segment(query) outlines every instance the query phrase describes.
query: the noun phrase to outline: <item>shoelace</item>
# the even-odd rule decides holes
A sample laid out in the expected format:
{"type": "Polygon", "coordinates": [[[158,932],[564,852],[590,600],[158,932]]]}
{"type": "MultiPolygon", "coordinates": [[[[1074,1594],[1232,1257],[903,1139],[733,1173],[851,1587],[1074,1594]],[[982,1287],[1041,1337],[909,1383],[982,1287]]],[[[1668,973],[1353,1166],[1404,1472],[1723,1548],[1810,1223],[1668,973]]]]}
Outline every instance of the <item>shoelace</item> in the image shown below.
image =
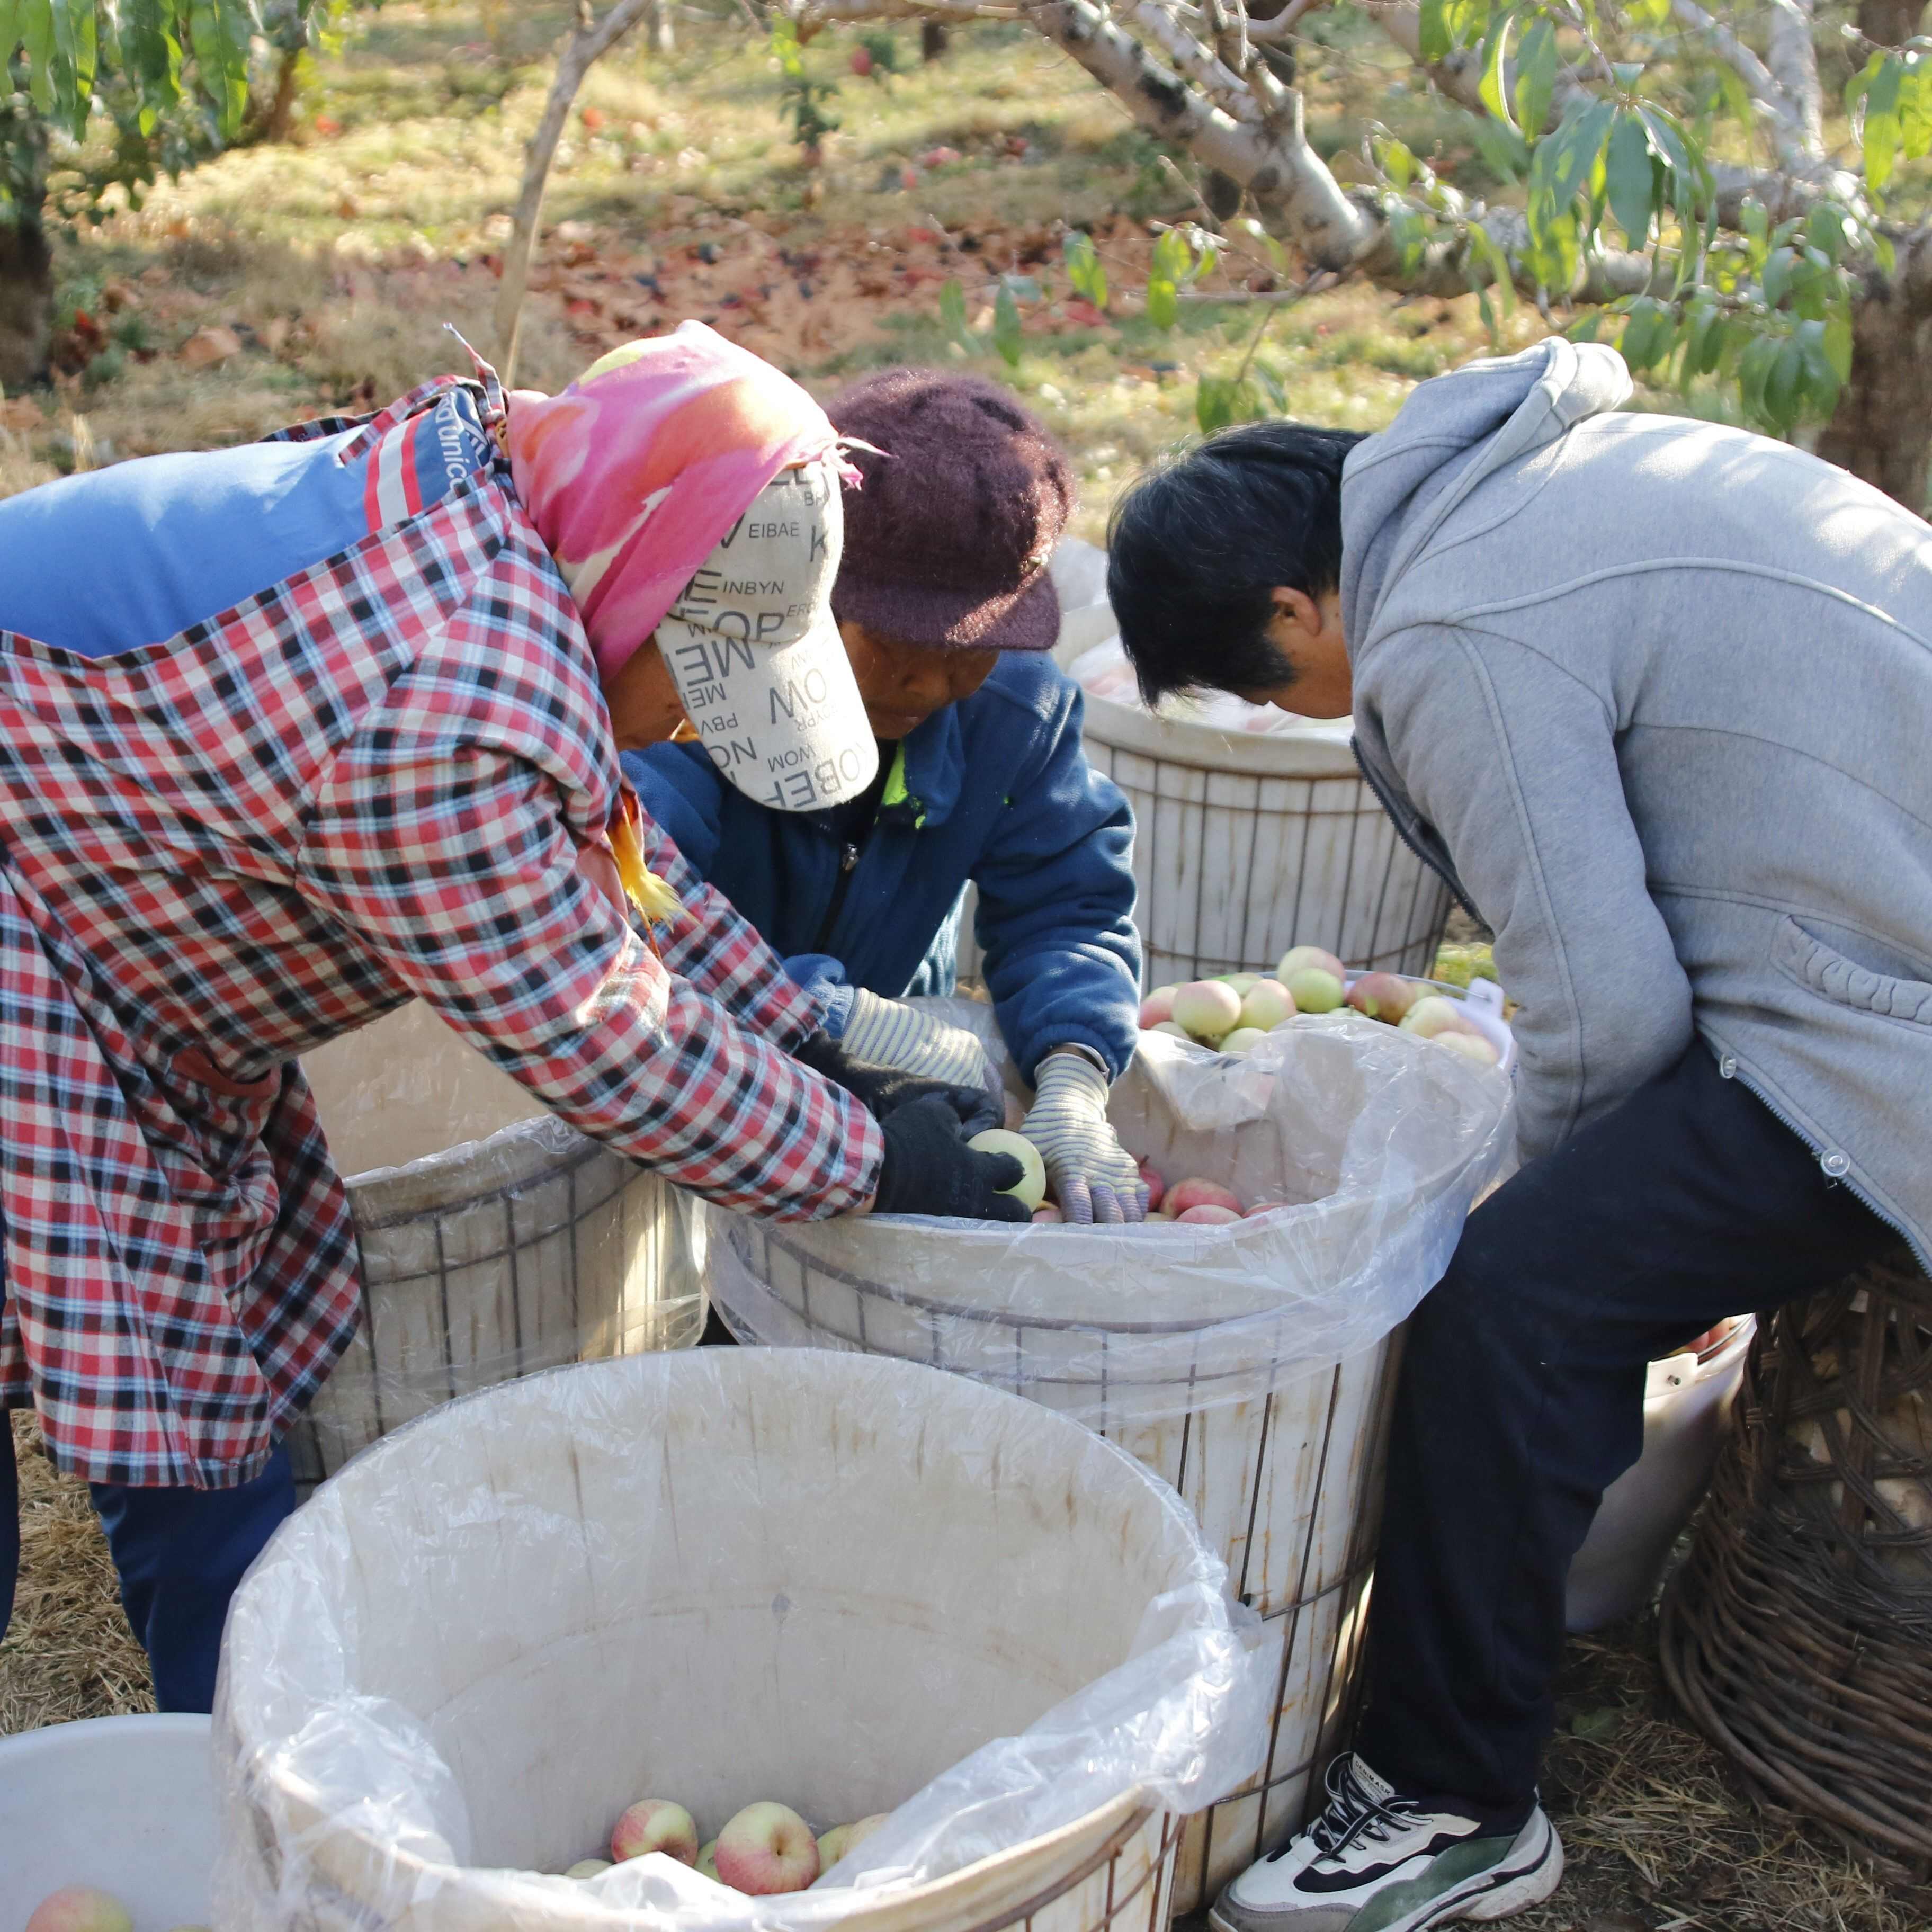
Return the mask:
{"type": "Polygon", "coordinates": [[[1352,1758],[1344,1757],[1330,1766],[1325,1781],[1330,1802],[1308,1832],[1324,1861],[1336,1861],[1358,1838],[1385,1844],[1394,1832],[1406,1828],[1423,1814],[1418,1804],[1396,1794],[1383,1801],[1372,1797],[1354,1775],[1352,1758]]]}

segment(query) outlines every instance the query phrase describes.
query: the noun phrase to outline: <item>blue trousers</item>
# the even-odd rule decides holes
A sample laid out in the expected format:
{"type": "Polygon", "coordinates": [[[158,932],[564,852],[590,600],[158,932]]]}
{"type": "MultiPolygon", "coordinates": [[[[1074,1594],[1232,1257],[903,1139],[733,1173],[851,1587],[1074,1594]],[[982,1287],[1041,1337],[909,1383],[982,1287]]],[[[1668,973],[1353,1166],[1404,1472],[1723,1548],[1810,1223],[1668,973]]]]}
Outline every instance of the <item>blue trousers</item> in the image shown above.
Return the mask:
{"type": "MultiPolygon", "coordinates": [[[[206,1712],[212,1710],[220,1640],[230,1600],[249,1565],[296,1503],[286,1448],[278,1445],[262,1473],[236,1488],[206,1491],[92,1484],[92,1497],[107,1536],[129,1624],[151,1660],[157,1702],[164,1712],[206,1712]]],[[[5,1634],[14,1598],[20,1548],[16,1474],[10,1429],[0,1413],[0,1637],[5,1634]]]]}

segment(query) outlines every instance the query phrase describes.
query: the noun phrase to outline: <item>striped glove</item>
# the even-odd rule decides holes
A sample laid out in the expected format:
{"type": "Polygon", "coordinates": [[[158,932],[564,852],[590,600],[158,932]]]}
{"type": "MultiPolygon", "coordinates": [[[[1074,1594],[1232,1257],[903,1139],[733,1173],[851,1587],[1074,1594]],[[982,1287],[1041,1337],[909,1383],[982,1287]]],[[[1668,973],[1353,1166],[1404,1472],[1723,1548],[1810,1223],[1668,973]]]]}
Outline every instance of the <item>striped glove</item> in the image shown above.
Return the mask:
{"type": "Polygon", "coordinates": [[[971,1032],[928,1016],[901,1001],[881,998],[862,988],[852,991],[850,1012],[838,1036],[842,1046],[853,1058],[956,1086],[992,1090],[998,1082],[982,1046],[971,1032]]]}
{"type": "Polygon", "coordinates": [[[1036,1100],[1020,1131],[1038,1148],[1066,1221],[1080,1223],[1141,1222],[1145,1219],[1149,1191],[1132,1157],[1122,1148],[1106,1118],[1108,1076],[1080,1051],[1061,1048],[1048,1054],[1036,1071],[1036,1100]]]}

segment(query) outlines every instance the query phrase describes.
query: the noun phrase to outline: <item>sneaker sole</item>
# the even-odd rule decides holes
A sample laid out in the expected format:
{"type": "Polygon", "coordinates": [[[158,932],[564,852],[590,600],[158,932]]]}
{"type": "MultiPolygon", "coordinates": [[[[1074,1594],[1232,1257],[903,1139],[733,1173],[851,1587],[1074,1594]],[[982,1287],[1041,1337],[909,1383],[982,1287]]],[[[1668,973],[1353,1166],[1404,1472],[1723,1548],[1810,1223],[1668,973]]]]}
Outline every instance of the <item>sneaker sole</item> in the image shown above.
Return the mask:
{"type": "MultiPolygon", "coordinates": [[[[1546,1816],[1544,1822],[1548,1839],[1535,1861],[1530,1866],[1500,1876],[1489,1875],[1456,1892],[1432,1901],[1421,1914],[1390,1925],[1387,1932],[1430,1932],[1431,1928],[1456,1922],[1492,1922],[1510,1917],[1548,1899],[1560,1886],[1566,1862],[1559,1835],[1546,1816]]],[[[1216,1906],[1207,1916],[1212,1932],[1243,1932],[1243,1929],[1222,1916],[1216,1906]]],[[[1292,1918],[1283,1916],[1283,1928],[1292,1926],[1292,1918]]]]}

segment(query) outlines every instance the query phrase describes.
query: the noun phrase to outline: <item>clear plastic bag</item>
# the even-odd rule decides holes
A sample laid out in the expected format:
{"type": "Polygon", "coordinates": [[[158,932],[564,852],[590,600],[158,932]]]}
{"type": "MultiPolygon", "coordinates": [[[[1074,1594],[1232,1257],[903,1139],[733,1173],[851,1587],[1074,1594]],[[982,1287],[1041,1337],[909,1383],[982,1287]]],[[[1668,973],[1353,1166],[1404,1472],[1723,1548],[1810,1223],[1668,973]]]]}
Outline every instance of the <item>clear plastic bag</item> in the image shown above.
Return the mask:
{"type": "Polygon", "coordinates": [[[1126,1455],[1034,1405],[904,1364],[829,1354],[715,1350],[590,1365],[535,1378],[446,1406],[360,1456],[279,1532],[233,1600],[214,1723],[222,1839],[214,1921],[220,1932],[463,1932],[586,1927],[790,1932],[895,1905],[915,1924],[922,1892],[972,1866],[976,1898],[1024,1901],[1042,1874],[1146,1806],[1192,1811],[1238,1784],[1263,1756],[1275,1660],[1179,1498],[1126,1455]],[[768,1797],[794,1804],[817,1829],[886,1810],[891,1820],[814,1890],[761,1899],[740,1896],[658,1855],[578,1882],[548,1875],[599,1850],[619,1811],[646,1794],[686,1802],[708,1836],[742,1804],[768,1797]]]}
{"type": "MultiPolygon", "coordinates": [[[[1398,1030],[1350,1015],[1300,1017],[1240,1057],[1217,1055],[1167,1035],[1143,1034],[1132,1064],[1112,1090],[1109,1114],[1124,1145],[1172,1182],[1198,1175],[1232,1187],[1245,1207],[1271,1200],[1283,1206],[1223,1226],[1158,1223],[1131,1228],[950,1222],[898,1216],[782,1226],[706,1210],[706,1277],[712,1296],[739,1336],[778,1346],[857,1348],[924,1362],[1010,1390],[1109,1431],[1258,1397],[1376,1344],[1402,1321],[1445,1270],[1471,1204],[1496,1174],[1514,1139],[1514,1100],[1508,1078],[1398,1030]]],[[[919,1002],[978,1033],[1014,1085],[990,1009],[967,1000],[919,1002]]]]}

